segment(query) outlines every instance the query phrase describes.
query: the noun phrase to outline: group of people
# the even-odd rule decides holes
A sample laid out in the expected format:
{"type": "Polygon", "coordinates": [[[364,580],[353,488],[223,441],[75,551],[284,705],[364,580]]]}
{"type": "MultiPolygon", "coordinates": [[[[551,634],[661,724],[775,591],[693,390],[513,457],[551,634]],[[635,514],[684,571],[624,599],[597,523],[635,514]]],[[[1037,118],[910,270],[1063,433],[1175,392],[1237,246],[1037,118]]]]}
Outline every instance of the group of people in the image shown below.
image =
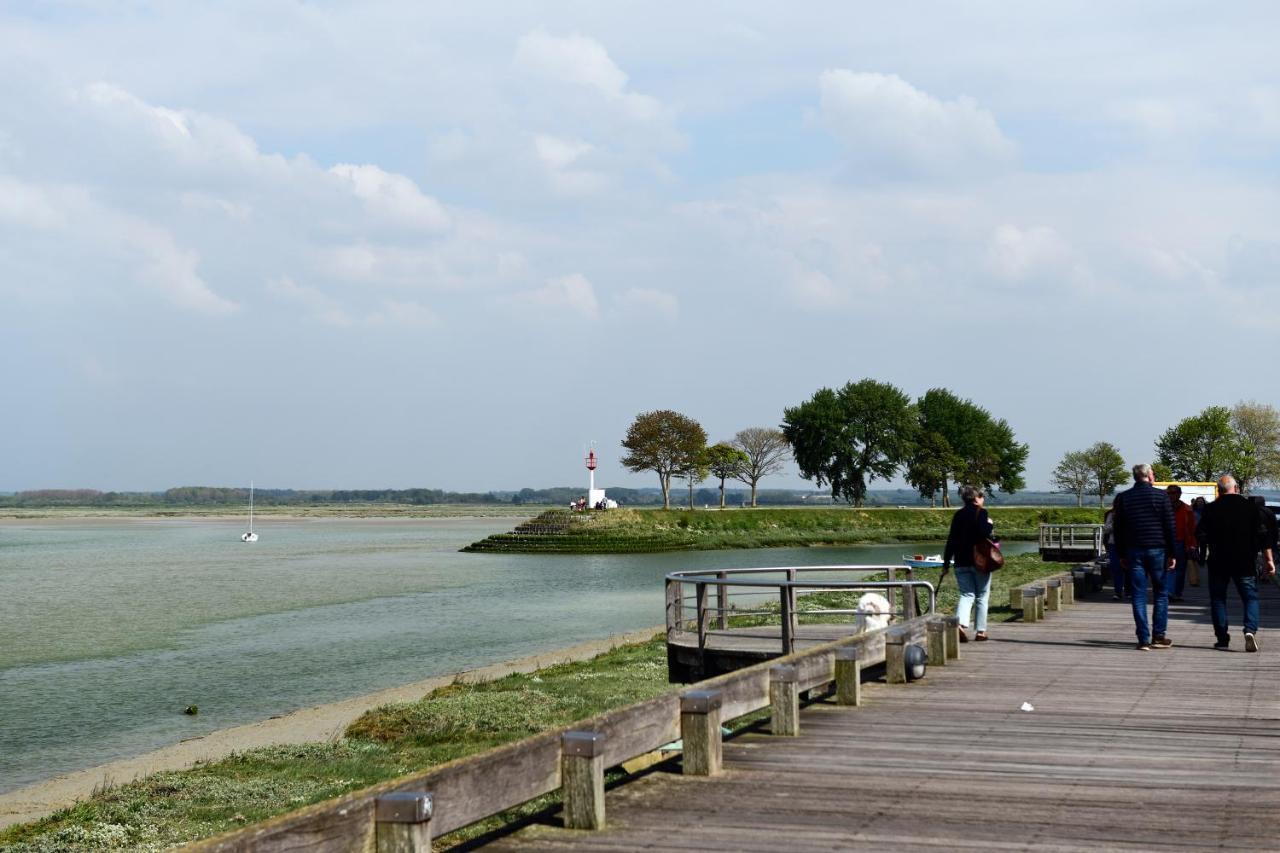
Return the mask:
{"type": "MultiPolygon", "coordinates": [[[[1117,495],[1106,524],[1106,539],[1112,564],[1116,600],[1127,597],[1131,600],[1139,651],[1167,648],[1174,644],[1167,634],[1169,601],[1182,602],[1191,561],[1206,565],[1216,649],[1228,650],[1231,642],[1226,598],[1229,585],[1234,585],[1243,605],[1243,639],[1246,652],[1256,652],[1260,649],[1258,580],[1276,578],[1276,552],[1280,547],[1276,518],[1262,501],[1241,496],[1236,480],[1228,474],[1217,481],[1218,498],[1210,504],[1198,497],[1190,506],[1181,500],[1182,490],[1176,484],[1157,490],[1150,464],[1133,466],[1133,487],[1117,495]],[[1150,622],[1147,613],[1148,591],[1154,608],[1150,622]]],[[[975,641],[988,640],[987,623],[991,575],[974,567],[973,548],[981,539],[993,539],[994,525],[985,508],[985,495],[980,488],[965,486],[960,490],[964,505],[954,514],[943,555],[944,573],[954,564],[960,595],[957,607],[961,642],[969,642],[968,631],[972,625],[975,641]]]]}
{"type": "Polygon", "coordinates": [[[1229,650],[1230,638],[1226,598],[1228,586],[1234,584],[1243,605],[1244,648],[1248,653],[1260,650],[1258,635],[1260,612],[1257,585],[1259,577],[1275,577],[1276,521],[1266,506],[1240,495],[1237,481],[1228,474],[1217,480],[1218,499],[1195,508],[1182,502],[1180,488],[1173,484],[1163,491],[1154,487],[1152,467],[1141,463],[1132,469],[1134,486],[1116,496],[1111,513],[1109,537],[1116,599],[1126,595],[1131,600],[1138,650],[1162,649],[1174,644],[1167,634],[1169,601],[1181,602],[1187,578],[1188,561],[1193,558],[1206,563],[1216,649],[1229,650]],[[1149,622],[1147,612],[1148,591],[1152,600],[1152,615],[1149,622]]]}

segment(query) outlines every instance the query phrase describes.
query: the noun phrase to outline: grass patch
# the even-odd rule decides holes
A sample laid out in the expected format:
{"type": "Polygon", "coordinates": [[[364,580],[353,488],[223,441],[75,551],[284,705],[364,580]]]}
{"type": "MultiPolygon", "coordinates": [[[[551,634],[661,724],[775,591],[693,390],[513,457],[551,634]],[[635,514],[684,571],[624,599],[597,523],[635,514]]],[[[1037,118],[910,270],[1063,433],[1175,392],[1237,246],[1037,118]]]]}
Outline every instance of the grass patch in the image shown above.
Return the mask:
{"type": "MultiPolygon", "coordinates": [[[[465,551],[499,551],[521,553],[622,553],[935,541],[946,539],[954,509],[826,508],[818,509],[749,509],[706,511],[617,509],[604,512],[576,513],[561,509],[549,510],[506,533],[495,535],[468,546],[465,551]]],[[[1041,523],[1101,523],[1101,511],[1094,508],[1052,507],[1002,507],[988,509],[1003,540],[1035,541],[1041,523]]]]}

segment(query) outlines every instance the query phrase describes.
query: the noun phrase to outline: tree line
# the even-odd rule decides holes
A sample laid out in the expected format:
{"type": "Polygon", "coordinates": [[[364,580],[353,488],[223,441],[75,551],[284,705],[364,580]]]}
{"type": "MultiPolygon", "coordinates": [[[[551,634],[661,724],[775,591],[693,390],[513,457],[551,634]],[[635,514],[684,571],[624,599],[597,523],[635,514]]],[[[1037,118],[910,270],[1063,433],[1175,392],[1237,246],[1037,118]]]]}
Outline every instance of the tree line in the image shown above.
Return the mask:
{"type": "MultiPolygon", "coordinates": [[[[1155,456],[1152,466],[1157,481],[1213,482],[1226,473],[1234,476],[1243,493],[1259,485],[1280,485],[1280,413],[1274,406],[1242,400],[1233,407],[1211,406],[1165,430],[1155,441],[1155,456]]],[[[1084,494],[1097,495],[1100,504],[1127,480],[1128,470],[1120,453],[1112,444],[1101,440],[1087,449],[1067,452],[1053,472],[1052,481],[1061,491],[1076,495],[1078,505],[1083,505],[1084,494]]]]}
{"type": "Polygon", "coordinates": [[[1009,493],[1022,489],[1028,445],[1018,442],[1010,425],[978,405],[943,388],[931,389],[916,401],[894,385],[867,378],[837,389],[821,388],[806,401],[784,410],[781,428],[757,427],[738,432],[732,440],[707,447],[707,433],[695,419],[668,409],[637,414],[622,443],[627,452],[621,463],[632,470],[657,472],[665,506],[669,509],[672,479],[686,480],[692,508],[694,486],[711,475],[720,481],[720,506],[724,506],[724,482],[734,478],[751,486],[753,507],[760,479],[780,471],[788,456],[795,460],[803,477],[829,489],[833,498],[861,506],[874,479],[890,479],[900,473],[925,499],[950,505],[949,484],[966,483],[1009,493]]]}

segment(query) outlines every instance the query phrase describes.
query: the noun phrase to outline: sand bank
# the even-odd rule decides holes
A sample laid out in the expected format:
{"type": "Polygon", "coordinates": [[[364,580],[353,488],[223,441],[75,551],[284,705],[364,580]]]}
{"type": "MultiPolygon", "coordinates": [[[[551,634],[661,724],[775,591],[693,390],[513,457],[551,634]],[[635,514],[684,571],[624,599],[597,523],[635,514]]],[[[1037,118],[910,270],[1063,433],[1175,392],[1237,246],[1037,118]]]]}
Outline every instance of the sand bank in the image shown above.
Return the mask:
{"type": "Polygon", "coordinates": [[[460,673],[441,676],[337,702],[298,710],[272,719],[221,730],[134,757],[66,774],[0,795],[0,827],[36,820],[87,797],[97,788],[129,782],[156,772],[185,768],[197,762],[222,758],[234,752],[276,744],[334,740],[341,737],[347,726],[366,711],[390,703],[416,700],[429,692],[458,680],[473,682],[492,680],[513,673],[524,673],[555,664],[588,659],[617,646],[646,641],[664,629],[657,627],[616,635],[460,673]]]}

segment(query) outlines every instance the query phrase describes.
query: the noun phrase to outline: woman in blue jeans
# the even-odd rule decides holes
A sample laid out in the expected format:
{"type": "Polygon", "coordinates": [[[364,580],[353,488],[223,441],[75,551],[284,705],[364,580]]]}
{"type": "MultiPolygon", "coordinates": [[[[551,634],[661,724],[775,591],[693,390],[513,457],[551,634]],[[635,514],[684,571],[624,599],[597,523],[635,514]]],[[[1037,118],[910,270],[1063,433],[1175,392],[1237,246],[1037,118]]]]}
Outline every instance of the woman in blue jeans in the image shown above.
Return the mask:
{"type": "Polygon", "coordinates": [[[987,641],[987,622],[991,576],[989,572],[979,572],[973,565],[974,546],[982,540],[991,538],[994,525],[984,507],[985,495],[980,488],[965,485],[960,491],[964,504],[953,516],[943,556],[945,572],[954,562],[956,578],[960,593],[957,614],[960,624],[960,640],[967,643],[971,612],[976,608],[973,626],[976,630],[974,640],[987,641]]]}

